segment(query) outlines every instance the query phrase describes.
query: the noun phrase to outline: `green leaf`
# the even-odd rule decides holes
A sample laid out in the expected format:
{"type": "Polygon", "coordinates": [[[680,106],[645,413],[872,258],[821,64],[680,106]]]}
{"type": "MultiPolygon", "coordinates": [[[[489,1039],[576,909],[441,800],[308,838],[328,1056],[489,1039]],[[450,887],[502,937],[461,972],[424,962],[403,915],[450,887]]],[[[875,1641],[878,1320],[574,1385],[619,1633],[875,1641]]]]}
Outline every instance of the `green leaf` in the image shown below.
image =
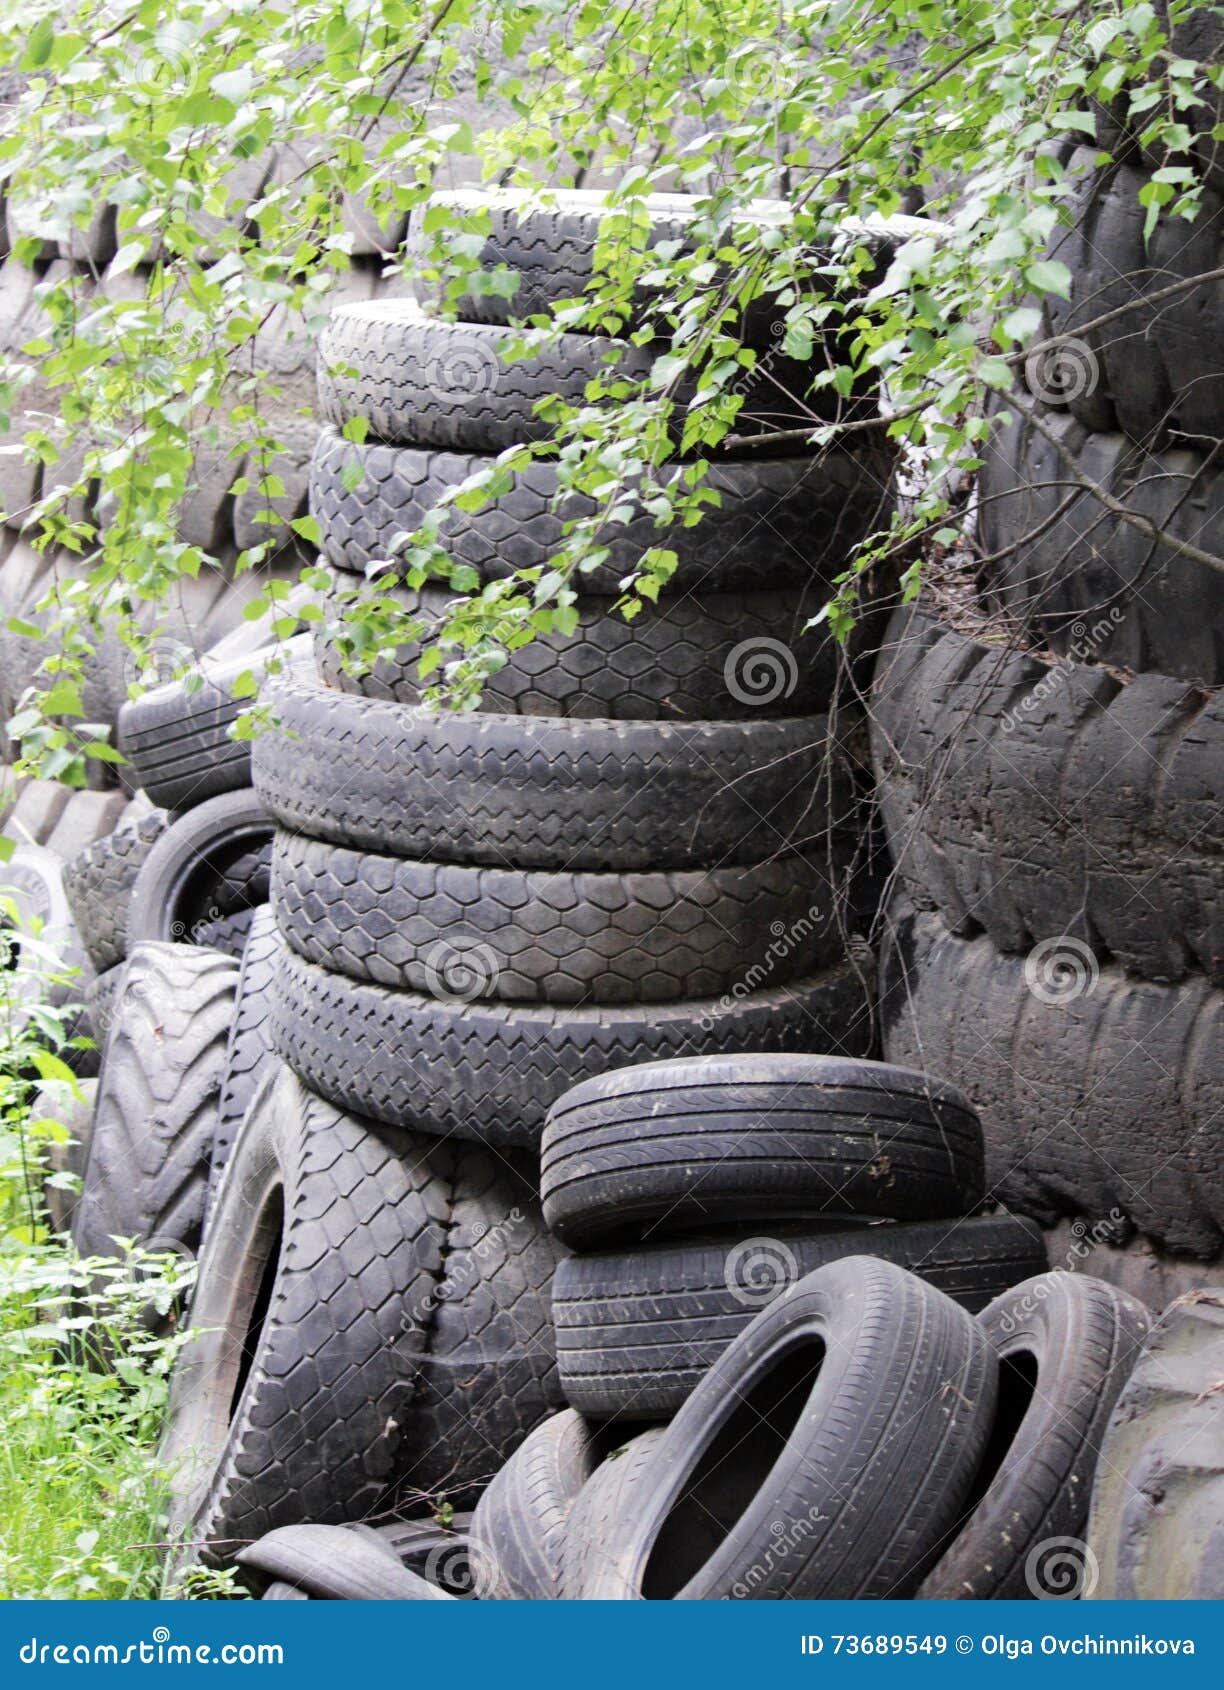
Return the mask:
{"type": "Polygon", "coordinates": [[[45,65],[50,58],[55,39],[55,30],[53,21],[48,17],[43,17],[32,29],[27,40],[25,63],[29,68],[38,69],[45,65]]]}
{"type": "Polygon", "coordinates": [[[1042,293],[1052,293],[1063,299],[1070,299],[1071,275],[1067,266],[1056,260],[1039,260],[1026,268],[1024,277],[1030,286],[1042,293]]]}

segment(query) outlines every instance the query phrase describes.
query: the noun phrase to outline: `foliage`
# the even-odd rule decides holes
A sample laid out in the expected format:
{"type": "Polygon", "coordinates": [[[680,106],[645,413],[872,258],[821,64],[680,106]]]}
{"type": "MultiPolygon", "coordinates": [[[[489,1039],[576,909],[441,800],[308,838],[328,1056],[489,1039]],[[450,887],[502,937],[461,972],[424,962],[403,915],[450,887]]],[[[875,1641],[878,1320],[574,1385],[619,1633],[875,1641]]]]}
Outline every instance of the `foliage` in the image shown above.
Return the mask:
{"type": "Polygon", "coordinates": [[[61,1111],[76,1083],[50,1047],[61,1043],[68,1010],[48,1008],[49,986],[63,980],[62,970],[28,934],[21,934],[18,965],[0,970],[0,1413],[5,1429],[0,1465],[0,1594],[5,1597],[113,1598],[156,1594],[161,1576],[161,1482],[154,1457],[170,1368],[182,1339],[152,1330],[169,1321],[188,1280],[181,1258],[153,1256],[135,1249],[110,1260],[75,1258],[68,1241],[52,1233],[44,1201],[45,1182],[70,1178],[50,1173],[49,1148],[69,1135],[47,1103],[59,1091],[61,1111]]]}
{"type": "MultiPolygon", "coordinates": [[[[459,595],[424,660],[442,701],[467,703],[513,644],[544,628],[568,631],[582,571],[599,561],[608,529],[644,507],[662,524],[695,522],[710,501],[701,456],[737,436],[744,370],[756,361],[736,332],[745,306],[768,297],[781,329],[776,352],[797,358],[838,329],[836,365],[820,374],[795,444],[825,449],[882,434],[847,401],[864,380],[884,382],[891,415],[885,433],[926,465],[926,490],[849,564],[832,623],[846,632],[858,571],[887,561],[914,591],[925,548],[953,538],[948,502],[961,496],[986,428],[984,396],[1006,388],[1039,326],[1039,298],[1067,291],[1066,270],[1040,256],[1058,214],[1068,144],[1095,136],[1105,110],[1128,117],[1159,166],[1142,192],[1149,215],[1196,216],[1202,193],[1189,156],[1214,115],[1201,94],[1224,77],[1170,50],[1170,32],[1195,9],[1194,0],[996,0],[718,0],[666,0],[640,9],[499,0],[308,0],[291,8],[245,0],[178,0],[169,21],[154,0],[20,0],[0,25],[6,54],[29,78],[0,146],[23,261],[86,227],[102,205],[117,206],[119,254],[102,289],[50,272],[39,287],[47,330],[0,379],[9,406],[38,366],[59,410],[29,447],[54,467],[60,423],[92,442],[84,466],[31,515],[44,538],[89,559],[88,576],[68,602],[53,694],[20,718],[27,754],[63,778],[81,779],[81,755],[101,742],[80,720],[79,659],[99,616],[139,644],[131,611],[213,562],[174,528],[199,445],[240,440],[264,497],[278,496],[272,377],[259,363],[260,330],[278,318],[316,331],[348,249],[340,208],[361,198],[375,214],[421,208],[442,165],[470,155],[486,177],[534,189],[598,177],[611,184],[600,275],[588,293],[536,328],[624,331],[635,281],[647,278],[658,299],[652,322],[632,333],[658,356],[636,381],[612,364],[577,408],[550,402],[551,441],[513,450],[450,495],[468,505],[495,495],[533,453],[555,456],[563,490],[593,495],[596,513],[573,524],[550,567],[533,577],[484,585],[450,562],[434,524],[402,542],[409,581],[447,580],[459,595]],[[661,187],[700,196],[695,248],[646,250],[642,197],[661,187]],[[938,227],[911,231],[880,278],[863,234],[839,240],[849,221],[919,209],[938,227]],[[240,217],[242,166],[276,149],[272,181],[240,217]],[[105,519],[98,532],[66,499],[88,481],[101,487],[105,519]],[[792,209],[783,223],[752,216],[752,201],[782,193],[792,209]]],[[[441,285],[453,303],[480,247],[479,228],[438,206],[429,212],[441,285]]],[[[346,603],[353,650],[365,659],[414,629],[390,598],[346,603]]],[[[619,612],[630,616],[658,595],[675,563],[664,534],[625,581],[619,612]]],[[[483,285],[505,291],[511,279],[495,272],[483,285]]]]}

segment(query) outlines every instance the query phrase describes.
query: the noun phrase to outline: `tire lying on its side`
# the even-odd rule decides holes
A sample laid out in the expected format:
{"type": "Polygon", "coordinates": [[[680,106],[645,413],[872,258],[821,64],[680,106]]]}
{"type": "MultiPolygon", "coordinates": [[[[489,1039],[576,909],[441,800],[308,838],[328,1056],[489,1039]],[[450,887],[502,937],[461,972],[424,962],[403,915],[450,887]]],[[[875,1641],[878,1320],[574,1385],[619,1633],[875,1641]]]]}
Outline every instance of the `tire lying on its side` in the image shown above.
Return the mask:
{"type": "Polygon", "coordinates": [[[562,1566],[570,1511],[599,1461],[599,1443],[594,1428],[572,1410],[565,1410],[540,1423],[497,1474],[478,1500],[471,1527],[477,1596],[490,1600],[551,1600],[561,1596],[562,1566]]]}
{"type": "Polygon", "coordinates": [[[921,1220],[970,1212],[982,1203],[984,1187],[981,1125],[963,1094],[920,1073],[875,1062],[777,1052],[757,1055],[701,1056],[623,1066],[580,1084],[551,1104],[542,1144],[541,1185],[545,1217],[551,1229],[571,1247],[588,1249],[615,1239],[663,1238],[692,1227],[788,1218],[921,1220]]]}
{"type": "Polygon", "coordinates": [[[858,1055],[872,1047],[871,1013],[866,988],[854,966],[847,963],[774,990],[640,1006],[515,1005],[484,999],[394,991],[329,972],[285,950],[272,987],[272,1041],[279,1055],[317,1091],[341,1106],[421,1132],[478,1140],[496,1148],[537,1149],[548,1105],[578,1081],[657,1053],[669,1056],[696,1049],[727,1054],[820,1046],[858,1055]]]}
{"type": "Polygon", "coordinates": [[[641,1003],[718,995],[733,990],[760,958],[763,933],[787,936],[773,947],[772,982],[781,985],[838,959],[846,947],[840,919],[849,896],[850,856],[836,849],[786,855],[765,863],[713,869],[632,873],[550,872],[423,862],[349,850],[280,830],[273,849],[273,882],[279,928],[298,956],[352,979],[406,991],[484,995],[521,1004],[545,1002],[641,1003]]]}
{"type": "MultiPolygon", "coordinates": [[[[130,898],[127,931],[128,946],[147,940],[177,941],[206,936],[210,928],[268,899],[267,863],[274,824],[250,787],[220,794],[173,820],[150,850],[138,874],[130,898]]],[[[230,947],[242,954],[240,942],[230,947]]]]}
{"type": "Polygon", "coordinates": [[[1177,1252],[1215,1258],[1224,1242],[1224,1153],[1214,1128],[1224,1087],[1224,994],[1196,975],[1176,987],[1132,980],[1114,965],[1102,966],[1081,942],[1056,934],[1024,958],[1001,955],[987,936],[965,940],[944,932],[938,919],[893,906],[881,959],[881,1017],[886,1057],[901,1064],[922,1062],[965,1090],[980,1114],[985,1138],[988,1187],[1012,1209],[1051,1223],[1063,1212],[1117,1228],[1122,1219],[1177,1252]]]}
{"type": "Polygon", "coordinates": [[[696,723],[580,721],[424,712],[326,690],[314,676],[282,676],[271,696],[278,722],[258,737],[251,757],[256,791],[280,825],[338,845],[410,858],[575,871],[688,868],[762,861],[793,840],[813,841],[847,825],[853,808],[842,752],[825,716],[696,723]]]}
{"type": "MultiPolygon", "coordinates": [[[[771,586],[754,591],[668,593],[628,621],[617,609],[617,598],[578,597],[573,607],[578,619],[574,630],[538,633],[528,644],[507,653],[505,663],[483,684],[478,707],[483,712],[542,717],[614,720],[733,720],[765,715],[793,715],[829,706],[850,654],[826,629],[808,627],[829,594],[771,586]]],[[[314,648],[318,670],[329,687],[409,705],[420,704],[432,682],[420,680],[418,666],[434,632],[443,624],[456,599],[448,590],[427,587],[418,592],[395,591],[385,602],[422,629],[421,636],[378,658],[363,674],[354,669],[352,639],[342,622],[325,624],[315,633],[314,648]]]]}
{"type": "MultiPolygon", "coordinates": [[[[992,601],[1060,655],[1086,650],[1093,658],[1141,673],[1149,670],[1211,688],[1224,683],[1224,574],[1125,522],[1088,490],[1068,483],[1068,469],[1056,445],[1013,409],[1012,421],[991,431],[978,477],[980,542],[987,554],[1006,553],[990,569],[988,586],[992,601]]],[[[1176,446],[1150,450],[1119,433],[1092,433],[1067,413],[1049,411],[1043,423],[1091,481],[1134,514],[1179,540],[1211,550],[1211,536],[1224,530],[1224,458],[1218,448],[1208,453],[1176,446]]]]}
{"type": "Polygon", "coordinates": [[[660,1438],[584,1587],[586,1599],[869,1598],[912,1595],[971,1491],[994,1413],[998,1368],[984,1330],[964,1310],[916,1277],[876,1258],[852,1257],[817,1270],[756,1316],[713,1366],[660,1438]],[[773,1524],[789,1523],[784,1550],[773,1524]]]}
{"type": "Polygon", "coordinates": [[[849,1255],[873,1255],[910,1270],[974,1313],[1018,1282],[1047,1269],[1046,1249],[1039,1228],[1009,1215],[970,1219],[826,1229],[771,1224],[768,1236],[723,1235],[619,1252],[574,1256],[561,1261],[554,1284],[553,1305],[561,1386],[570,1405],[594,1419],[649,1420],[672,1416],[754,1315],[815,1269],[849,1255]]]}
{"type": "MultiPolygon", "coordinates": [[[[492,453],[551,436],[555,425],[544,420],[536,408],[547,398],[582,407],[592,382],[640,381],[649,375],[657,355],[647,347],[609,337],[527,330],[510,337],[500,326],[429,319],[414,302],[392,298],[342,305],[333,310],[319,341],[318,394],[321,417],[338,430],[363,421],[371,434],[384,442],[492,453]],[[513,362],[504,361],[499,352],[509,337],[530,348],[513,362]]],[[[735,432],[744,435],[811,425],[813,411],[830,404],[831,388],[808,392],[820,366],[780,355],[741,377],[736,390],[742,401],[735,432]]],[[[696,382],[685,376],[676,393],[679,413],[696,397],[696,382]]]]}
{"type": "Polygon", "coordinates": [[[1124,682],[1101,667],[1084,664],[1051,668],[1036,657],[983,643],[946,628],[925,609],[894,614],[872,688],[872,759],[890,852],[915,902],[939,908],[949,926],[964,933],[982,926],[1003,951],[1025,951],[1051,932],[1074,936],[1144,977],[1178,981],[1193,967],[1224,984],[1224,848],[1215,822],[1224,752],[1224,695],[1207,696],[1185,682],[1149,673],[1124,682]]]}
{"type": "Polygon", "coordinates": [[[233,689],[240,676],[250,673],[262,678],[270,661],[292,662],[309,656],[310,642],[306,635],[265,647],[261,653],[237,656],[217,665],[202,661],[203,684],[191,691],[184,681],[171,681],[124,705],[119,713],[118,744],[152,801],[170,810],[186,810],[224,792],[250,785],[251,741],[234,739],[229,732],[240,716],[251,709],[250,697],[235,697],[233,689]]]}
{"type": "Polygon", "coordinates": [[[237,981],[234,961],[206,948],[142,943],[134,948],[124,967],[105,1050],[82,1193],[73,1222],[73,1239],[81,1255],[114,1256],[118,1237],[195,1250],[200,1241],[217,1109],[237,981]]]}
{"type": "Polygon", "coordinates": [[[608,1542],[613,1539],[619,1523],[636,1502],[642,1475],[648,1468],[666,1428],[657,1426],[640,1431],[617,1448],[612,1448],[594,1470],[571,1507],[562,1544],[560,1597],[569,1600],[582,1600],[597,1568],[602,1566],[608,1542]]]}
{"type": "MultiPolygon", "coordinates": [[[[872,448],[801,457],[710,463],[701,485],[720,496],[692,528],[641,513],[603,535],[609,556],[581,574],[581,589],[590,594],[617,595],[647,549],[660,545],[677,553],[677,566],[669,581],[670,591],[718,593],[759,589],[764,570],[775,587],[807,587],[825,598],[864,536],[879,522],[893,468],[889,453],[872,448]]],[[[363,575],[371,562],[388,563],[390,578],[404,569],[393,562],[395,537],[417,531],[448,489],[493,467],[492,456],[348,440],[328,427],[321,432],[310,470],[310,501],[327,559],[337,569],[363,575]]],[[[474,512],[451,503],[435,516],[449,557],[489,581],[527,568],[545,568],[564,540],[564,523],[596,514],[596,502],[574,494],[552,509],[559,490],[555,465],[536,459],[515,474],[511,489],[474,512]]],[[[683,492],[684,464],[657,473],[666,488],[675,481],[677,499],[683,492]]]]}
{"type": "Polygon", "coordinates": [[[1000,1365],[999,1398],[989,1451],[962,1520],[943,1554],[916,1594],[919,1599],[1038,1599],[1070,1592],[1060,1586],[1059,1550],[1083,1539],[1092,1487],[1113,1405],[1129,1376],[1149,1324],[1147,1308],[1126,1293],[1090,1276],[1055,1271],[1026,1281],[1001,1296],[977,1317],[994,1342],[1000,1365]]]}
{"type": "Polygon", "coordinates": [[[206,1559],[225,1563],[241,1544],[283,1525],[336,1523],[374,1510],[395,1480],[423,1329],[406,1318],[406,1309],[430,1296],[440,1267],[448,1188],[406,1136],[343,1116],[281,1070],[268,1074],[247,1115],[213,1214],[193,1301],[193,1337],[177,1359],[161,1453],[171,1486],[171,1530],[203,1544],[206,1559]]]}
{"type": "Polygon", "coordinates": [[[1044,336],[1059,343],[1029,366],[1046,399],[1064,392],[1067,409],[1088,429],[1119,430],[1136,440],[1155,440],[1166,431],[1207,440],[1218,435],[1224,410],[1224,290],[1218,280],[1201,280],[1220,268],[1224,209],[1219,191],[1205,189],[1196,220],[1161,215],[1146,234],[1147,211],[1139,195],[1150,179],[1149,171],[1130,161],[1097,167],[1098,147],[1072,148],[1065,167],[1074,191],[1064,206],[1069,223],[1058,226],[1047,243],[1047,256],[1070,271],[1070,298],[1043,297],[1044,336]],[[1080,337],[1079,326],[1123,307],[1125,315],[1080,337]],[[1191,284],[1149,308],[1144,298],[1180,284],[1191,284]]]}
{"type": "Polygon", "coordinates": [[[1154,1325],[1143,1352],[1117,1400],[1106,1434],[1094,1488],[1087,1537],[1097,1576],[1084,1582],[1083,1597],[1117,1600],[1224,1600],[1224,1561],[1221,1540],[1224,1511],[1224,1391],[1224,1288],[1217,1286],[1193,1291],[1175,1300],[1154,1325]]]}

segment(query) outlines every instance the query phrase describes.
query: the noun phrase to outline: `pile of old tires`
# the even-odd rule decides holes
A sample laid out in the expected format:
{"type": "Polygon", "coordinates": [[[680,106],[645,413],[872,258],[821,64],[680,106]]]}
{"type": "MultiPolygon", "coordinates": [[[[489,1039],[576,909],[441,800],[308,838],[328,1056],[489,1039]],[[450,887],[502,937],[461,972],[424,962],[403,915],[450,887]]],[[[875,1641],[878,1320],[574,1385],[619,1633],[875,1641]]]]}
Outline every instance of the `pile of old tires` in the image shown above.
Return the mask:
{"type": "MultiPolygon", "coordinates": [[[[1149,1324],[1140,1302],[1089,1274],[1049,1273],[1040,1230],[1000,1208],[994,1101],[942,1050],[878,1063],[870,975],[859,940],[874,911],[852,742],[834,690],[847,655],[803,630],[886,496],[887,466],[851,450],[814,457],[727,456],[709,467],[721,501],[698,527],[668,532],[679,565],[659,603],[626,625],[611,612],[621,578],[658,531],[639,521],[583,581],[574,639],[545,635],[507,658],[475,711],[426,709],[412,647],[365,667],[351,662],[341,610],[263,648],[252,635],[122,709],[119,738],[145,796],[120,828],[84,851],[68,870],[67,892],[92,969],[102,1058],[74,1236],[83,1255],[105,1254],[121,1239],[200,1258],[173,1383],[163,1452],[176,1561],[231,1566],[268,1599],[1045,1596],[1049,1546],[1083,1542],[1100,1446],[1149,1324]],[[241,719],[257,686],[272,723],[250,742],[241,719]]],[[[320,348],[322,430],[310,469],[311,505],[338,594],[502,449],[540,438],[539,398],[582,395],[609,344],[570,334],[503,365],[506,300],[477,295],[458,324],[391,300],[340,307],[320,348]]],[[[447,505],[439,527],[451,555],[487,580],[546,559],[580,501],[557,507],[555,469],[539,459],[483,510],[447,505]]],[[[518,264],[535,308],[575,293],[589,271],[597,217],[583,195],[533,223],[510,197],[492,202],[498,263],[518,264]]],[[[882,770],[889,835],[928,807],[882,770]]],[[[427,625],[448,594],[400,580],[391,589],[427,625]]],[[[898,676],[923,613],[892,625],[898,676]]],[[[890,1056],[900,1043],[885,969],[890,1056]]],[[[898,713],[897,734],[919,732],[917,708],[898,713]]]]}

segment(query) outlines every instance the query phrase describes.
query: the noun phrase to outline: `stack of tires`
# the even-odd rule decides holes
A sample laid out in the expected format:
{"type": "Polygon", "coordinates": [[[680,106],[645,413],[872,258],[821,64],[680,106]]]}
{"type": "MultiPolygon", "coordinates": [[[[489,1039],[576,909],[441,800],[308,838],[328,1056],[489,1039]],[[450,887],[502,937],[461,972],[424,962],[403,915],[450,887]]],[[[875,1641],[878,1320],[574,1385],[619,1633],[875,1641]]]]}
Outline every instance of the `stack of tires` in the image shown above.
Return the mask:
{"type": "MultiPolygon", "coordinates": [[[[1147,243],[1139,194],[1156,166],[1134,145],[1104,166],[1091,146],[1062,154],[1073,185],[1069,228],[1056,231],[1049,252],[1071,271],[1071,299],[1048,305],[1045,344],[1027,363],[1024,387],[989,442],[979,480],[979,618],[972,627],[933,600],[895,615],[873,688],[873,753],[884,823],[900,882],[883,980],[886,1055],[921,1063],[963,1087],[984,1117],[989,1187],[1012,1206],[1051,1224],[1064,1217],[1099,1241],[1134,1235],[1177,1255],[1216,1259],[1224,1242],[1224,1158],[1217,1118],[1224,1077],[1224,871],[1218,813],[1224,782],[1224,575],[1207,561],[1224,533],[1224,291],[1219,282],[1219,167],[1204,162],[1204,203],[1196,222],[1159,217],[1147,243]]],[[[1203,1283],[1202,1269],[1186,1268],[1179,1284],[1203,1283]]]]}

